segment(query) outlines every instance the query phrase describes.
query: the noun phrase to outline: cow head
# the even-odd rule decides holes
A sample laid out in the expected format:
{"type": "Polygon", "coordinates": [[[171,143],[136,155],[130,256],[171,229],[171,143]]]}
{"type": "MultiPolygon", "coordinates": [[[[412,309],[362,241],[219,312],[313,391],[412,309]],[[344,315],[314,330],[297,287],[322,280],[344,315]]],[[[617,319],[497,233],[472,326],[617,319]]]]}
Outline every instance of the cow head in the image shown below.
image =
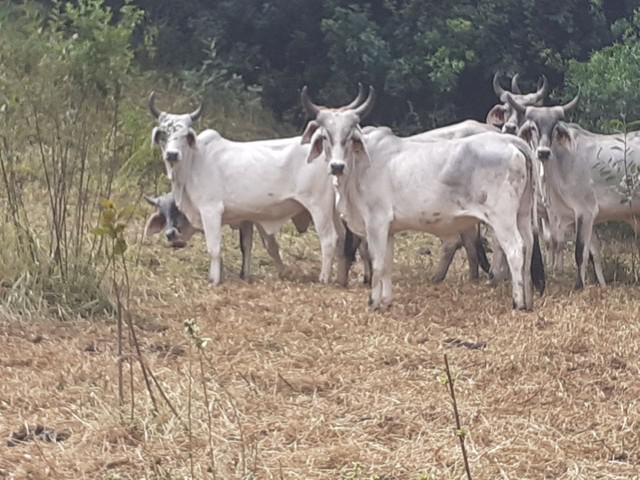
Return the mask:
{"type": "Polygon", "coordinates": [[[148,219],[145,227],[144,236],[154,235],[160,232],[164,232],[165,237],[169,244],[174,248],[183,248],[196,231],[196,230],[182,212],[178,208],[172,193],[169,193],[156,198],[147,196],[144,197],[149,204],[156,208],[156,212],[151,215],[148,219]]]}
{"type": "Polygon", "coordinates": [[[368,97],[363,101],[362,88],[359,84],[359,93],[357,98],[348,105],[334,109],[319,106],[313,103],[309,98],[306,85],[302,90],[301,95],[302,104],[309,117],[314,118],[307,125],[302,137],[302,144],[312,144],[306,162],[311,162],[323,153],[329,168],[329,173],[337,177],[341,176],[354,166],[354,162],[363,157],[369,159],[359,123],[373,108],[375,96],[375,89],[370,85],[368,97]]]}
{"type": "Polygon", "coordinates": [[[486,123],[501,128],[503,133],[516,134],[518,127],[522,124],[523,120],[522,116],[519,111],[514,109],[508,101],[506,96],[509,94],[519,102],[522,106],[542,106],[545,97],[548,91],[548,82],[546,76],[542,75],[536,92],[523,95],[518,84],[519,74],[513,75],[511,89],[513,93],[508,92],[500,85],[499,78],[499,73],[495,73],[493,80],[493,88],[501,103],[493,107],[488,114],[486,119],[486,123]]]}
{"type": "Polygon", "coordinates": [[[151,113],[159,124],[152,130],[152,145],[158,145],[161,149],[168,177],[172,178],[173,169],[180,163],[189,149],[195,147],[197,135],[191,124],[198,119],[202,112],[202,104],[194,112],[187,114],[172,114],[161,111],[159,111],[155,105],[155,92],[151,92],[149,99],[149,108],[151,113]]]}
{"type": "Polygon", "coordinates": [[[524,106],[508,93],[506,97],[510,105],[522,115],[524,121],[518,133],[519,136],[529,143],[535,151],[538,158],[543,161],[548,160],[551,156],[551,149],[554,144],[571,146],[572,142],[571,133],[564,123],[562,122],[568,114],[576,108],[580,95],[579,91],[575,98],[565,105],[550,107],[524,106]]]}

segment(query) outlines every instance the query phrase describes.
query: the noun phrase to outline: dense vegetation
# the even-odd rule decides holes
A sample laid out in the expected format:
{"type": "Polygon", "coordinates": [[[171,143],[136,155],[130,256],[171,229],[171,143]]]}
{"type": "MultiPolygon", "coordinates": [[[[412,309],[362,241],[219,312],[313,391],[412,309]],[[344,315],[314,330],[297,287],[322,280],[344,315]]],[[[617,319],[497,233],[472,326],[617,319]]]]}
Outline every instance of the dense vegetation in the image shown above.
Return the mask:
{"type": "MultiPolygon", "coordinates": [[[[396,125],[405,131],[424,129],[463,118],[483,118],[495,101],[490,80],[496,70],[510,74],[520,71],[531,89],[542,72],[558,90],[556,98],[574,94],[576,89],[565,95],[564,82],[584,85],[589,120],[619,114],[622,91],[630,96],[625,109],[638,116],[637,90],[621,83],[622,69],[632,78],[639,78],[640,68],[637,54],[639,19],[632,16],[640,4],[639,0],[529,0],[518,2],[510,0],[457,0],[444,2],[431,0],[321,0],[314,2],[298,0],[224,0],[213,2],[202,0],[137,0],[130,3],[146,11],[143,25],[156,33],[155,54],[148,66],[169,72],[197,68],[208,56],[208,47],[214,43],[217,54],[215,66],[219,75],[239,75],[245,85],[252,85],[261,92],[263,103],[280,117],[297,123],[301,120],[297,93],[302,84],[309,84],[317,98],[327,102],[339,102],[353,95],[356,81],[372,83],[383,93],[372,120],[396,125]],[[575,62],[586,62],[596,52],[592,64],[582,65],[575,62]]],[[[123,5],[123,0],[107,0],[107,4],[116,10],[123,5]]]]}

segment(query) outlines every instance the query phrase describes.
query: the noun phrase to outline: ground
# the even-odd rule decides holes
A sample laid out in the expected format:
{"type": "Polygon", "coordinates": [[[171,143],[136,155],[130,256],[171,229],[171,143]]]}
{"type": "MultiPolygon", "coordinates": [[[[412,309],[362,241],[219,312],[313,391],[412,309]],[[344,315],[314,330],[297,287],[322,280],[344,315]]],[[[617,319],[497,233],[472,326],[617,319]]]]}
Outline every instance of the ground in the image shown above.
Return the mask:
{"type": "Polygon", "coordinates": [[[130,250],[133,289],[131,307],[143,359],[158,380],[175,413],[153,388],[159,412],[155,415],[137,361],[133,366],[134,408],[132,417],[129,362],[125,356],[124,407],[118,408],[116,328],[112,317],[61,321],[48,318],[18,318],[0,309],[0,436],[0,478],[111,479],[251,478],[266,479],[459,479],[465,476],[447,385],[443,383],[444,353],[451,366],[473,479],[640,479],[640,305],[637,287],[615,286],[573,291],[572,273],[549,279],[547,295],[536,299],[534,313],[512,312],[509,286],[468,282],[462,251],[443,285],[430,284],[440,242],[421,235],[403,235],[398,239],[394,270],[395,303],[389,312],[380,314],[367,311],[367,290],[360,282],[360,265],[352,274],[349,290],[315,282],[320,268],[317,241],[312,232],[299,236],[288,226],[280,241],[285,262],[291,267],[285,278],[280,280],[260,244],[255,246],[253,282],[238,279],[239,257],[235,232],[225,234],[226,281],[220,288],[208,287],[206,279],[208,260],[200,237],[184,250],[170,251],[156,238],[130,250]],[[23,426],[39,426],[63,436],[59,441],[9,441],[23,426]],[[184,321],[193,319],[208,342],[202,357],[184,331],[184,321]]]}

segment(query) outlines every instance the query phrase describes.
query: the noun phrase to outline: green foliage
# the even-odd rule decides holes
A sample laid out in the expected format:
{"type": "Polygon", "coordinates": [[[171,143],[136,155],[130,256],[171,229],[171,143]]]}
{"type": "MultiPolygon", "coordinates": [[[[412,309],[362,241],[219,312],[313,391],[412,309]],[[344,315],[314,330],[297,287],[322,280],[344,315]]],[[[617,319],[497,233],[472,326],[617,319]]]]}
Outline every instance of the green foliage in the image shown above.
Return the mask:
{"type": "MultiPolygon", "coordinates": [[[[13,246],[0,253],[1,257],[18,255],[17,260],[2,258],[0,262],[11,267],[4,272],[12,285],[28,279],[30,294],[36,304],[40,298],[57,314],[63,316],[110,308],[101,289],[104,272],[101,267],[103,243],[94,228],[99,216],[97,198],[111,196],[115,178],[126,154],[131,150],[132,138],[121,129],[126,92],[137,78],[132,41],[135,30],[142,20],[142,11],[129,4],[123,5],[117,16],[99,0],[81,0],[73,3],[56,2],[50,11],[44,11],[29,1],[15,8],[8,2],[1,3],[0,26],[0,92],[0,129],[3,133],[0,155],[3,188],[0,192],[0,203],[10,214],[7,227],[13,246]]],[[[113,233],[117,232],[115,250],[124,252],[123,226],[115,223],[113,233]]],[[[111,228],[104,214],[101,229],[111,228]]]]}
{"type": "Polygon", "coordinates": [[[571,61],[569,65],[567,82],[575,89],[580,88],[581,96],[579,112],[579,122],[586,127],[603,130],[611,130],[611,119],[640,119],[640,91],[637,87],[637,83],[640,76],[640,43],[636,40],[628,40],[624,43],[618,43],[594,53],[588,62],[583,63],[571,61]]]}

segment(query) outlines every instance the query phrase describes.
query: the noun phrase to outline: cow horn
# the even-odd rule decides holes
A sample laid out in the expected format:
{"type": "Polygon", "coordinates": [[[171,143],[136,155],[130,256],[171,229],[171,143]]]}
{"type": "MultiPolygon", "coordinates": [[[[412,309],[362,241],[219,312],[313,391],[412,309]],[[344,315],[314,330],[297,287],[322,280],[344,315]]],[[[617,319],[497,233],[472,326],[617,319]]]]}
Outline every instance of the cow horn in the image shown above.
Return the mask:
{"type": "Polygon", "coordinates": [[[522,92],[518,84],[519,73],[516,73],[512,78],[511,84],[511,88],[512,92],[518,94],[522,94],[522,92]]]}
{"type": "Polygon", "coordinates": [[[565,115],[573,111],[577,106],[579,100],[580,94],[580,89],[578,89],[578,92],[574,98],[568,103],[562,106],[563,112],[565,115]]]}
{"type": "Polygon", "coordinates": [[[353,111],[358,115],[359,119],[362,119],[368,115],[372,109],[374,105],[375,99],[375,91],[374,87],[370,85],[369,88],[369,93],[367,99],[353,111]]]}
{"type": "Polygon", "coordinates": [[[152,197],[145,195],[144,194],[144,198],[147,202],[148,203],[153,206],[158,206],[158,200],[152,197]]]}
{"type": "Polygon", "coordinates": [[[191,118],[192,121],[196,121],[201,115],[203,106],[201,102],[200,104],[196,110],[189,114],[191,118]]]}
{"type": "Polygon", "coordinates": [[[548,91],[548,82],[547,77],[543,74],[542,73],[541,78],[542,83],[536,93],[536,101],[542,101],[545,97],[548,91]]]}
{"type": "Polygon", "coordinates": [[[155,103],[155,91],[152,91],[149,97],[148,105],[151,113],[156,119],[160,116],[161,112],[156,108],[155,103]]]}
{"type": "Polygon", "coordinates": [[[526,110],[526,107],[517,102],[510,93],[507,92],[505,96],[508,103],[518,112],[522,114],[524,114],[526,110]]]}
{"type": "Polygon", "coordinates": [[[506,92],[501,86],[499,82],[499,72],[496,72],[493,78],[493,88],[496,95],[501,99],[503,94],[506,92]]]}
{"type": "Polygon", "coordinates": [[[364,100],[365,99],[364,90],[363,86],[361,82],[358,82],[358,93],[356,98],[352,102],[342,108],[345,109],[353,109],[359,106],[364,100]]]}
{"type": "Polygon", "coordinates": [[[306,84],[301,91],[301,99],[302,105],[308,116],[312,118],[316,118],[320,110],[319,106],[314,104],[309,98],[308,93],[308,87],[306,84]]]}

